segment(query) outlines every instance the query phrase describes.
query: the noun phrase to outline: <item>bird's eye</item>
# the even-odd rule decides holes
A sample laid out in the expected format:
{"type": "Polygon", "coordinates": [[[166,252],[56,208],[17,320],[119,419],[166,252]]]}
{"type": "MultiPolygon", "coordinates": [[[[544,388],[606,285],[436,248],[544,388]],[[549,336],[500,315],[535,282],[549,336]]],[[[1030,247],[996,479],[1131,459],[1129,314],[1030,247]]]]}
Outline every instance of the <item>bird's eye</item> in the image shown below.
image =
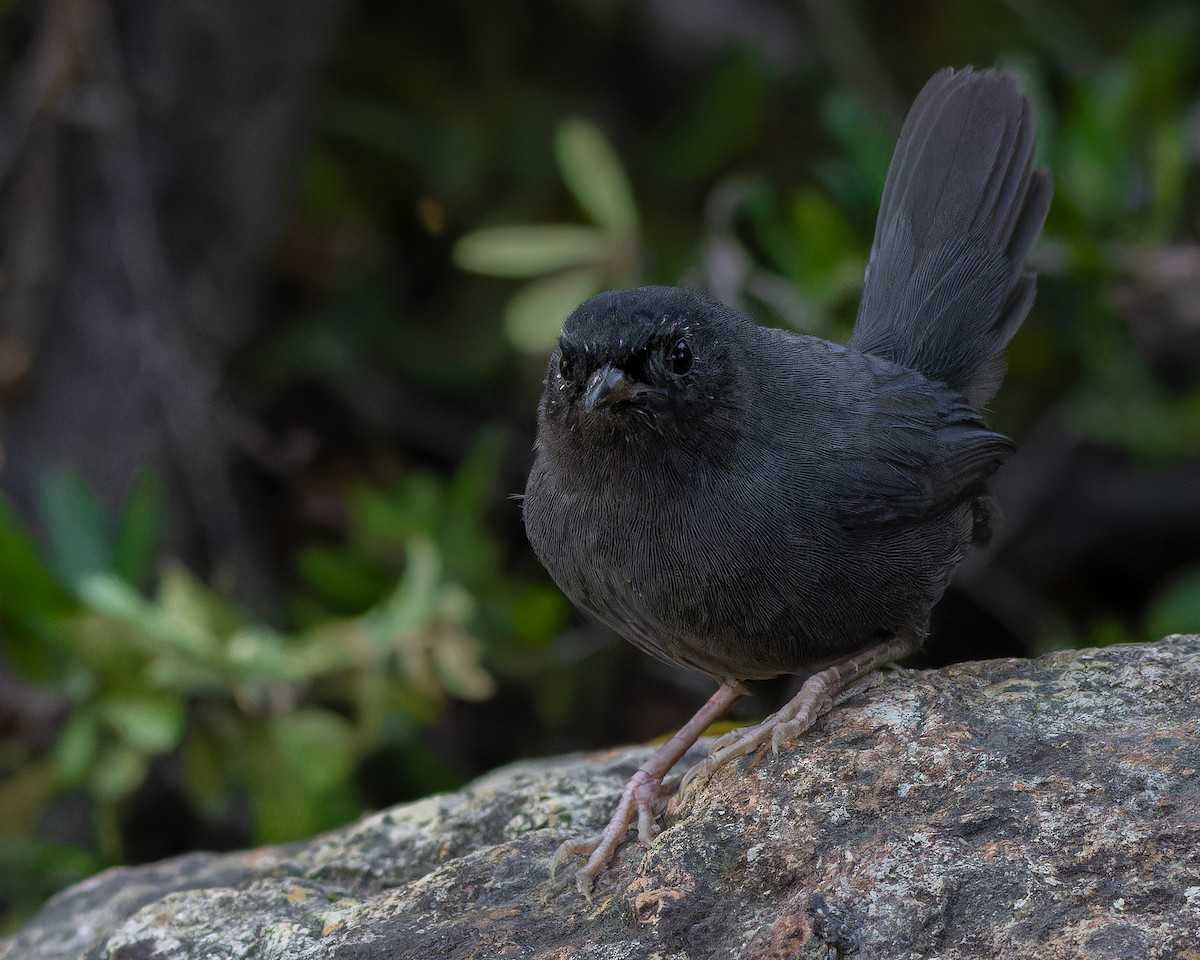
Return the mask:
{"type": "Polygon", "coordinates": [[[568,354],[564,353],[559,358],[558,368],[560,376],[565,379],[569,379],[572,369],[572,360],[568,354]]]}
{"type": "Polygon", "coordinates": [[[667,354],[667,363],[672,372],[677,375],[684,375],[691,369],[693,362],[693,354],[689,343],[686,338],[680,338],[674,342],[667,354]]]}

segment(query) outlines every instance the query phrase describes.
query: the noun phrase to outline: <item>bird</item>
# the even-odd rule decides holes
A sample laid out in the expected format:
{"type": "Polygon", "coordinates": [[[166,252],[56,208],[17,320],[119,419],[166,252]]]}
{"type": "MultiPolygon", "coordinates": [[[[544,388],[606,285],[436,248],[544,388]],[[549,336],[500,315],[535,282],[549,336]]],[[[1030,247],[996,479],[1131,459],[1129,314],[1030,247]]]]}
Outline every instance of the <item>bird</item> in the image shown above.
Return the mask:
{"type": "Polygon", "coordinates": [[[792,674],[805,678],[796,697],[766,721],[728,733],[684,779],[692,791],[728,762],[762,748],[783,749],[826,712],[854,679],[920,649],[933,609],[968,551],[985,544],[997,518],[986,483],[1016,448],[1009,438],[988,428],[983,413],[1004,377],[1004,349],[1030,312],[1037,278],[1026,262],[1046,217],[1054,187],[1049,172],[1035,162],[1036,130],[1030,104],[1010,73],[967,67],[938,71],[918,94],[903,124],[885,182],[855,325],[846,345],[763,325],[695,290],[655,286],[609,291],[584,302],[567,317],[548,363],[538,411],[533,461],[523,499],[524,528],[538,558],[572,603],[654,657],[708,675],[719,687],[698,713],[633,774],[603,832],[561,844],[551,864],[586,857],[574,879],[586,897],[637,819],[639,839],[652,841],[669,770],[754,680],[792,674]]]}

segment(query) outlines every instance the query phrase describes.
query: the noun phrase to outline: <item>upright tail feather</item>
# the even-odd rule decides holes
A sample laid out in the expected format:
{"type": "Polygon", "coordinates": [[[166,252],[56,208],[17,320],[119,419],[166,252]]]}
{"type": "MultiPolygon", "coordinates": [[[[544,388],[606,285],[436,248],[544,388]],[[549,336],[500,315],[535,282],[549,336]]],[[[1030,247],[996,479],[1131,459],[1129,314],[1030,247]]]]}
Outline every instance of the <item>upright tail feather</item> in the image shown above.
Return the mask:
{"type": "Polygon", "coordinates": [[[1026,258],[1041,230],[1054,188],[1046,169],[1033,166],[1036,131],[1029,104],[1010,75],[989,71],[976,72],[969,68],[942,70],[927,83],[908,113],[889,169],[851,346],[919,371],[960,391],[977,408],[992,398],[1003,376],[1003,351],[1029,311],[1034,295],[1035,275],[1024,267],[1026,258]]]}

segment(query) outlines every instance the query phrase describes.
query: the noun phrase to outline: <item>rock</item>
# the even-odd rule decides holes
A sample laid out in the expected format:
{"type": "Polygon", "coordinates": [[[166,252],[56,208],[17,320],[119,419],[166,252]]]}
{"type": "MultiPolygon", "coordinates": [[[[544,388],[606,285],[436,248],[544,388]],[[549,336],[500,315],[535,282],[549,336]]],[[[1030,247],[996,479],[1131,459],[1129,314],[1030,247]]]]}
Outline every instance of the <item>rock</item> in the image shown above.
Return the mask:
{"type": "Polygon", "coordinates": [[[459,791],[391,809],[309,842],[228,855],[195,854],[154,865],[109,871],[60,894],[17,935],[0,943],[0,960],[279,958],[545,958],[698,957],[808,958],[1200,958],[1200,636],[1175,636],[1158,643],[1056,653],[1038,659],[971,663],[931,672],[892,672],[871,677],[789,752],[750,759],[720,772],[692,804],[668,809],[661,836],[649,847],[630,842],[600,881],[590,904],[576,892],[568,869],[550,881],[549,858],[565,837],[598,828],[646,748],[513,764],[459,791]]]}

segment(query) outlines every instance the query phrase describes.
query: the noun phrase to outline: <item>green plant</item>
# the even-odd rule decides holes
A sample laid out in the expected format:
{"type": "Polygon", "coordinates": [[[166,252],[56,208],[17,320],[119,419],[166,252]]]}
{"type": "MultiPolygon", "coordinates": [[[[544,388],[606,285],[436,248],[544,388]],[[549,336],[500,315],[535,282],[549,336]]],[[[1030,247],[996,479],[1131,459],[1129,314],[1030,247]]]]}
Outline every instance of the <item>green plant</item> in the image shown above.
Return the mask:
{"type": "Polygon", "coordinates": [[[496,435],[485,435],[449,480],[411,471],[383,490],[360,485],[346,494],[349,527],[344,544],[308,546],[297,560],[306,586],[296,601],[296,627],[286,630],[257,621],[175,562],[163,567],[149,596],[133,585],[148,576],[162,510],[152,483],[139,484],[119,513],[110,515],[74,474],[52,476],[43,487],[50,547],[44,560],[7,506],[0,500],[0,576],[10,588],[0,595],[0,664],[61,697],[63,718],[47,751],[13,739],[0,742],[0,803],[6,814],[0,833],[0,862],[15,876],[44,878],[38,889],[123,857],[123,826],[130,799],[160,761],[176,768],[190,803],[202,817],[225,814],[239,798],[250,806],[252,839],[260,843],[287,841],[345,822],[364,809],[354,777],[358,765],[375,752],[407,767],[422,792],[455,782],[422,743],[421,731],[439,720],[451,698],[478,700],[490,696],[496,684],[489,657],[502,667],[519,659],[504,654],[514,645],[528,651],[552,639],[566,615],[565,603],[551,588],[505,575],[484,521],[500,446],[496,435]],[[86,796],[97,840],[94,850],[59,849],[34,838],[37,821],[56,798],[69,792],[86,796]]]}
{"type": "Polygon", "coordinates": [[[555,156],[560,175],[584,212],[594,221],[594,226],[568,224],[490,227],[473,231],[460,238],[453,250],[454,261],[462,269],[491,276],[533,279],[510,297],[504,315],[505,330],[515,347],[541,354],[553,340],[564,318],[576,305],[607,287],[627,285],[637,272],[638,217],[628,180],[617,156],[599,128],[586,120],[572,119],[559,126],[555,142],[555,156]]]}

